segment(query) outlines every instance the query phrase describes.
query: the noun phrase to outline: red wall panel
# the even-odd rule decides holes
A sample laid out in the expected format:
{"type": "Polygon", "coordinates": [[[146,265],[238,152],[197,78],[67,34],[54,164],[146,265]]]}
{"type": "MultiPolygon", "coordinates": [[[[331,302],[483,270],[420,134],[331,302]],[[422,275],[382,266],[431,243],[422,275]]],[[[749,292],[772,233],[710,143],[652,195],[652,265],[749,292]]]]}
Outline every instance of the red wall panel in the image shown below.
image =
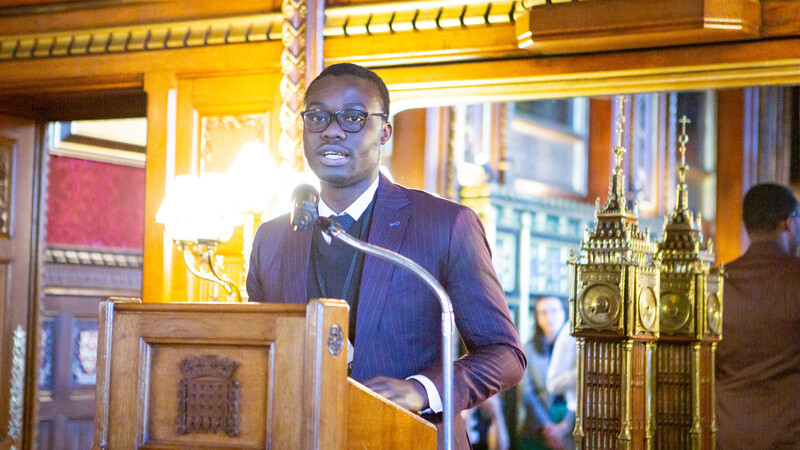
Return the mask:
{"type": "Polygon", "coordinates": [[[51,156],[49,162],[46,235],[46,243],[57,245],[71,245],[101,248],[119,248],[141,250],[143,246],[144,218],[145,175],[144,169],[66,157],[51,156]]]}

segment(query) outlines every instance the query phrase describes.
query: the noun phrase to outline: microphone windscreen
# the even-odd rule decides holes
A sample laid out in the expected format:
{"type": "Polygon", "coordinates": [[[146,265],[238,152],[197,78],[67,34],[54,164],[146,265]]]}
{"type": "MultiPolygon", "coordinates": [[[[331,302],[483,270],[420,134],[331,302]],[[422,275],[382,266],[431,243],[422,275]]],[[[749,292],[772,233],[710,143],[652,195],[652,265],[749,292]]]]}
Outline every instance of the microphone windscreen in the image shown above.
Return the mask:
{"type": "Polygon", "coordinates": [[[305,230],[316,223],[318,216],[318,209],[319,195],[317,191],[313,186],[306,184],[301,184],[295,188],[292,195],[293,203],[293,207],[290,219],[292,227],[295,231],[300,230],[305,230]]]}

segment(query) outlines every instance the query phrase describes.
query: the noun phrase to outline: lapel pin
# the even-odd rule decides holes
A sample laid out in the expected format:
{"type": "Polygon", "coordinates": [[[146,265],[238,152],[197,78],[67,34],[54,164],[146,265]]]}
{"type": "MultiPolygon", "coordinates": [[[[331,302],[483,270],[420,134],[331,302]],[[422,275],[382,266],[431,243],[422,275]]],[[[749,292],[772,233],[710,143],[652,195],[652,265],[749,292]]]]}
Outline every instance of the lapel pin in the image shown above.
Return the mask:
{"type": "Polygon", "coordinates": [[[400,224],[400,221],[395,221],[397,222],[393,222],[388,225],[391,227],[392,227],[396,226],[400,224]]]}

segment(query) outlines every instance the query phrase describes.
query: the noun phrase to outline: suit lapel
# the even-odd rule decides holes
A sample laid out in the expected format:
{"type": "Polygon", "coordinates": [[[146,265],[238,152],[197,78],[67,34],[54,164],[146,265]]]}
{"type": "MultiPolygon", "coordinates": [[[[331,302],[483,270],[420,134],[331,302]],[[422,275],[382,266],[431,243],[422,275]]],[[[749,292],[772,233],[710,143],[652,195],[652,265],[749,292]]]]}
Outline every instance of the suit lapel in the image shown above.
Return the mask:
{"type": "MultiPolygon", "coordinates": [[[[371,340],[376,338],[375,333],[387,297],[389,285],[396,266],[392,263],[367,254],[364,260],[359,297],[357,328],[355,348],[359,348],[371,340]]],[[[369,243],[397,252],[402,244],[409,218],[408,212],[405,207],[410,203],[404,191],[393,184],[388,179],[381,175],[370,226],[369,243]]],[[[357,366],[356,360],[353,366],[357,366]]]]}
{"type": "Polygon", "coordinates": [[[281,279],[281,285],[283,288],[283,297],[284,301],[292,303],[306,303],[308,300],[307,287],[308,289],[309,262],[311,247],[312,233],[316,231],[312,229],[301,232],[289,230],[285,244],[287,248],[283,255],[281,279]]]}

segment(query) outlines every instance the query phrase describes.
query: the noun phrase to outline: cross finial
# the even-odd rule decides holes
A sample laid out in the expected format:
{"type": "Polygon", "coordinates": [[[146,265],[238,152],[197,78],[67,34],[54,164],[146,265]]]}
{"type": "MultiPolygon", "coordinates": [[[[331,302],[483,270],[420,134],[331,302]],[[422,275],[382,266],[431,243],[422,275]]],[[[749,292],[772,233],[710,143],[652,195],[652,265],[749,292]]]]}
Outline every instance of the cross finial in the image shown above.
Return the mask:
{"type": "Polygon", "coordinates": [[[678,122],[682,125],[682,132],[679,138],[679,142],[680,142],[683,148],[688,141],[688,137],[686,134],[686,125],[692,122],[691,121],[691,120],[686,117],[684,114],[678,122]]]}

